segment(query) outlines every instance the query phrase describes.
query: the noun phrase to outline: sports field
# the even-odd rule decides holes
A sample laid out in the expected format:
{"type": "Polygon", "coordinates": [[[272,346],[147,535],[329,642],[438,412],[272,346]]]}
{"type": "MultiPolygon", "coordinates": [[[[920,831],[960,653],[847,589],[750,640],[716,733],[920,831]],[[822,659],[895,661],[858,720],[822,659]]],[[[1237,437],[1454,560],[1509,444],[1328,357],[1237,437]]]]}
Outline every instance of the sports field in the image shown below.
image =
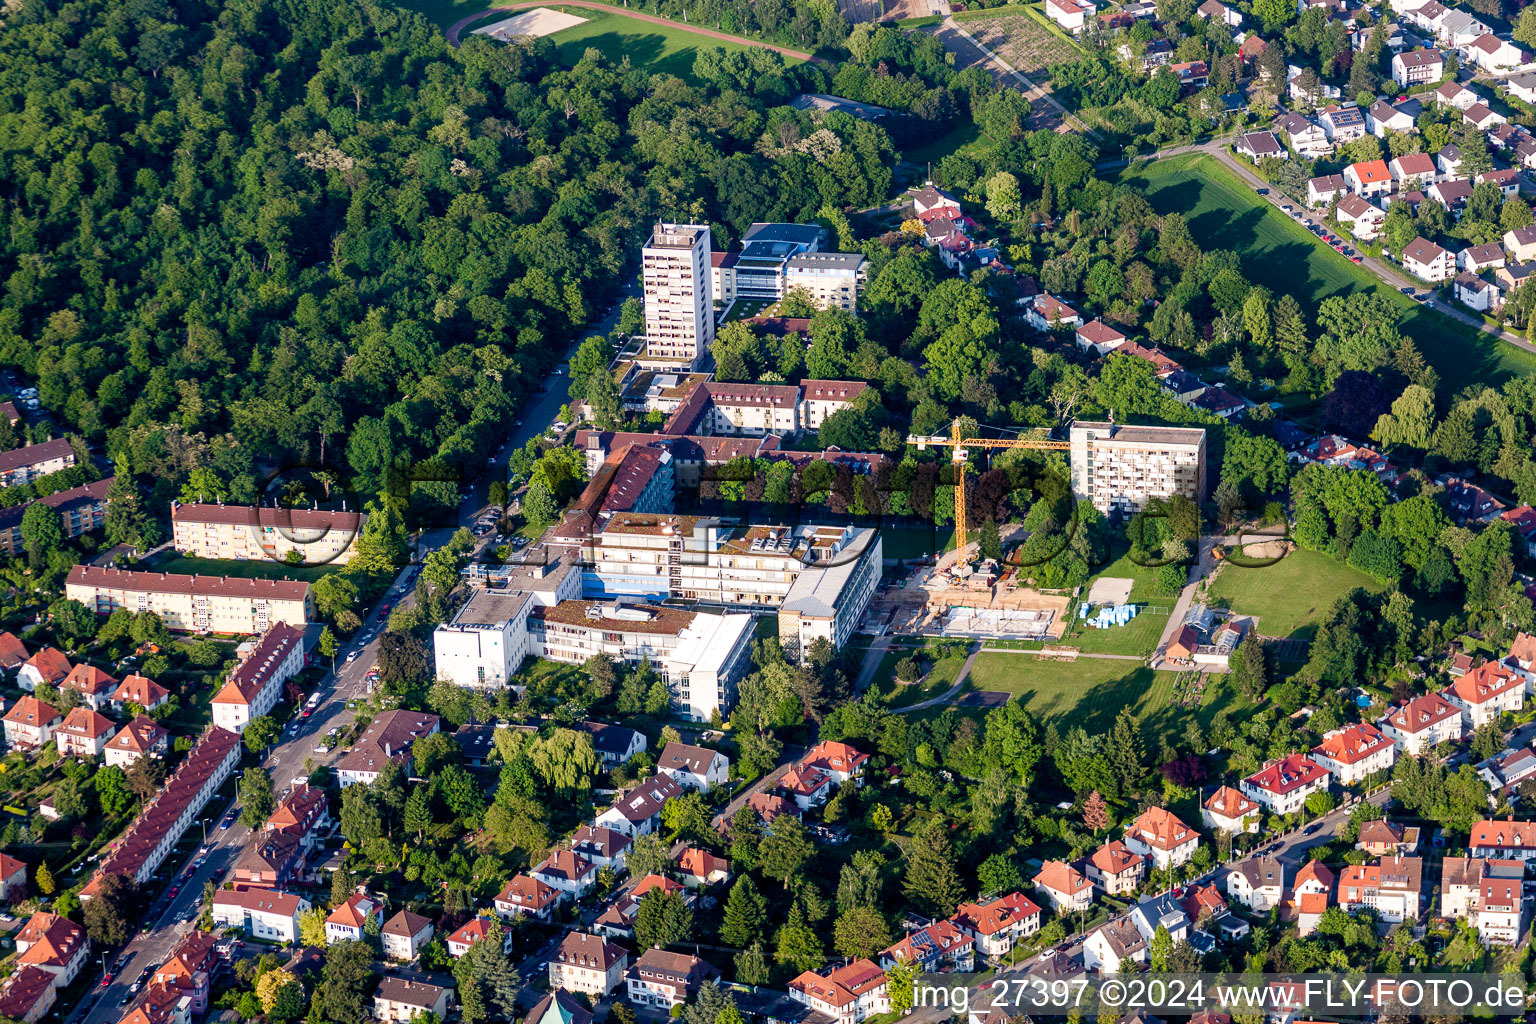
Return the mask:
{"type": "Polygon", "coordinates": [[[967,681],[977,690],[999,690],[1016,694],[1039,720],[1054,722],[1060,732],[1079,724],[1091,733],[1107,731],[1123,707],[1130,707],[1147,735],[1177,735],[1186,716],[1192,713],[1206,726],[1221,709],[1236,718],[1250,706],[1231,687],[1224,676],[1212,676],[1200,704],[1194,710],[1174,703],[1176,686],[1193,684],[1196,673],[1156,672],[1130,661],[1086,658],[1069,661],[1056,661],[1025,654],[984,652],[977,656],[967,681]]]}
{"type": "Polygon", "coordinates": [[[1384,588],[1375,579],[1325,554],[1299,549],[1273,565],[1257,568],[1229,565],[1222,568],[1210,589],[1210,604],[1258,617],[1258,632],[1265,636],[1311,638],[1318,620],[1336,600],[1356,587],[1375,593],[1384,588]]]}
{"type": "Polygon", "coordinates": [[[1181,212],[1186,216],[1194,239],[1206,249],[1231,249],[1242,257],[1244,274],[1251,282],[1294,295],[1305,309],[1314,309],[1324,298],[1361,289],[1376,289],[1404,313],[1399,329],[1412,338],[1440,375],[1447,395],[1473,383],[1497,384],[1510,376],[1536,372],[1536,355],[1523,351],[1412,301],[1384,283],[1369,271],[1348,261],[1262,198],[1215,159],[1206,155],[1188,155],[1148,162],[1121,177],[1140,186],[1158,213],[1181,212]]]}

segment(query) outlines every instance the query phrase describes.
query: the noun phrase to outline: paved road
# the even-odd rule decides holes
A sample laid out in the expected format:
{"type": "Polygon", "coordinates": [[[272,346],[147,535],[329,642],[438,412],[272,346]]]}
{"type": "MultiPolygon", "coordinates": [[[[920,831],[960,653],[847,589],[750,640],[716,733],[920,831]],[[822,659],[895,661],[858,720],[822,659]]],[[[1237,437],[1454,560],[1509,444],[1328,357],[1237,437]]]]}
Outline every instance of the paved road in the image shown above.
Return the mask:
{"type": "MultiPolygon", "coordinates": [[[[812,61],[812,54],[775,45],[745,37],[692,26],[685,23],[626,10],[617,12],[624,16],[662,26],[694,33],[711,39],[768,49],[787,57],[804,61],[812,61]]],[[[549,0],[525,0],[516,3],[492,8],[459,20],[444,31],[449,43],[457,48],[460,44],[460,32],[469,24],[493,14],[546,6],[549,0]]],[[[613,5],[587,0],[561,0],[561,6],[607,11],[617,11],[613,5]]]]}

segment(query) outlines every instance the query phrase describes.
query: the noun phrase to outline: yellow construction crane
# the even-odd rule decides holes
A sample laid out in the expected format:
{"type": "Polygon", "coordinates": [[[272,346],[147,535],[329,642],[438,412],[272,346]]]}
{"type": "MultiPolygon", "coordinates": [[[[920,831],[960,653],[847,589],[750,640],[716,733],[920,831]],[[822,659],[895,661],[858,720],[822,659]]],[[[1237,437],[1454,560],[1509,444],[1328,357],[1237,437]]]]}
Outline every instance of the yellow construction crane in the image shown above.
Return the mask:
{"type": "Polygon", "coordinates": [[[907,442],[914,445],[921,451],[930,445],[951,447],[955,481],[954,496],[957,552],[962,559],[967,542],[965,502],[964,466],[968,458],[967,448],[1031,449],[1038,450],[1070,450],[1070,442],[1045,437],[1029,436],[1010,439],[976,438],[961,438],[960,417],[953,421],[951,435],[908,435],[907,442]]]}

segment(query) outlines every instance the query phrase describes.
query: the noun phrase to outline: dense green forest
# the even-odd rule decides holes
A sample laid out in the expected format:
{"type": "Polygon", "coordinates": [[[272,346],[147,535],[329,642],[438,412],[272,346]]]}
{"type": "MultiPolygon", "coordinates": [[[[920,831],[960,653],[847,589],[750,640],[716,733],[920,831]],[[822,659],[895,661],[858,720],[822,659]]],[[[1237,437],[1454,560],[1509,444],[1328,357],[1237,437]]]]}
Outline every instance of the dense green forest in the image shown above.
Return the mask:
{"type": "MultiPolygon", "coordinates": [[[[782,104],[802,88],[827,89],[837,68],[817,63],[787,69],[776,55],[700,58],[700,87],[589,55],[573,68],[558,67],[550,40],[510,47],[477,38],[455,51],[424,18],[371,1],[239,0],[218,5],[197,0],[27,0],[7,7],[0,42],[0,201],[0,362],[36,380],[45,407],[149,488],[149,508],[159,511],[197,469],[200,492],[251,501],[265,470],[297,464],[325,468],[363,494],[376,493],[392,466],[434,458],[451,469],[484,463],[517,405],[613,294],[655,217],[707,218],[727,241],[755,219],[810,220],[820,211],[885,201],[897,154],[887,130],[837,114],[818,119],[782,104]]],[[[949,69],[935,40],[908,42],[888,30],[878,46],[881,72],[911,86],[898,101],[933,130],[965,117],[993,91],[985,76],[949,69]]]]}

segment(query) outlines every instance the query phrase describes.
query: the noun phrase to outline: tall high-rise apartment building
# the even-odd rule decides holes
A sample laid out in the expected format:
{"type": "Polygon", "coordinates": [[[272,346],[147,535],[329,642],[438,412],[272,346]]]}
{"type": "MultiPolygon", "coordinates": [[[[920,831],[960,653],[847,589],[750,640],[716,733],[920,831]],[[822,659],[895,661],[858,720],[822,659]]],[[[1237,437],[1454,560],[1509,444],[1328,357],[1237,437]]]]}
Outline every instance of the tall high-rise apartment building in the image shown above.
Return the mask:
{"type": "Polygon", "coordinates": [[[1150,499],[1182,495],[1198,502],[1204,497],[1206,484],[1205,430],[1197,428],[1118,425],[1111,422],[1074,422],[1069,433],[1071,482],[1074,493],[1102,512],[1134,513],[1145,507],[1150,499]]]}
{"type": "Polygon", "coordinates": [[[644,369],[694,369],[714,339],[714,315],[711,286],[709,226],[658,223],[642,254],[646,345],[640,363],[644,369]]]}

